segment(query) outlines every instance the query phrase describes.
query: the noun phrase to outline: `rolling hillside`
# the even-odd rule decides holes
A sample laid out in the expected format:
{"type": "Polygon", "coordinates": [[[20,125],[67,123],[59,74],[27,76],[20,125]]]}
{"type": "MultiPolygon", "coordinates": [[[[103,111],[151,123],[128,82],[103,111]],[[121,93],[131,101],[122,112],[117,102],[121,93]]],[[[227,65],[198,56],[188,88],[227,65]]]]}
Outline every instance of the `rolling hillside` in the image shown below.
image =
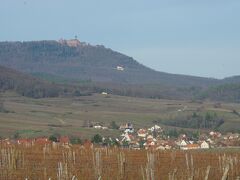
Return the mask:
{"type": "Polygon", "coordinates": [[[9,67],[16,69],[23,72],[32,73],[45,73],[56,76],[60,76],[65,78],[83,80],[90,80],[96,82],[120,83],[135,84],[155,84],[175,86],[207,86],[211,84],[218,83],[218,80],[205,78],[181,75],[177,75],[160,72],[155,71],[139,63],[132,58],[99,45],[95,46],[80,42],[77,40],[66,41],[62,40],[63,41],[47,41],[25,42],[0,42],[0,64],[9,67]],[[118,66],[124,69],[117,69],[118,66]]]}
{"type": "Polygon", "coordinates": [[[34,98],[40,98],[66,96],[73,96],[90,95],[94,90],[94,89],[88,86],[81,85],[75,86],[77,85],[67,85],[52,83],[35,77],[25,73],[19,72],[10,68],[5,68],[7,67],[0,66],[0,92],[10,91],[14,91],[20,95],[29,97],[34,98]]]}
{"type": "MultiPolygon", "coordinates": [[[[240,80],[239,76],[231,77],[220,80],[183,75],[170,74],[153,70],[139,63],[132,58],[120,53],[116,52],[101,45],[94,46],[75,40],[62,40],[58,41],[43,41],[21,42],[0,42],[0,65],[12,68],[18,71],[30,74],[45,81],[46,87],[52,87],[53,83],[64,84],[64,88],[71,87],[71,94],[75,94],[80,95],[79,91],[85,91],[85,93],[99,92],[106,91],[113,94],[128,96],[153,98],[176,99],[207,99],[217,101],[223,101],[240,102],[240,80]]],[[[14,81],[17,84],[25,84],[20,82],[25,82],[25,75],[15,75],[14,78],[23,79],[14,81]]],[[[8,70],[1,70],[1,77],[5,77],[9,75],[8,70]]],[[[38,97],[45,97],[45,95],[40,93],[38,97]]],[[[32,76],[30,81],[32,83],[32,76]]],[[[38,87],[34,85],[34,88],[38,87]]]]}
{"type": "Polygon", "coordinates": [[[61,89],[58,87],[45,81],[36,78],[31,76],[6,67],[0,66],[0,91],[13,90],[15,91],[21,95],[35,98],[50,97],[54,97],[59,96],[61,89]]]}

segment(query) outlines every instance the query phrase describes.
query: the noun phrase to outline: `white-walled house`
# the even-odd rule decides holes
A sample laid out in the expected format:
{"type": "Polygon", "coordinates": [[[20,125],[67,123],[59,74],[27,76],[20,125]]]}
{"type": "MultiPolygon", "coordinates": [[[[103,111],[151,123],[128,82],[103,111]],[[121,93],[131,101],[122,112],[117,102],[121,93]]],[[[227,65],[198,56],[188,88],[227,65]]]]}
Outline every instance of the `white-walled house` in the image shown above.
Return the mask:
{"type": "Polygon", "coordinates": [[[147,138],[147,140],[153,140],[154,139],[152,135],[148,135],[147,138]]]}
{"type": "Polygon", "coordinates": [[[137,131],[138,137],[140,137],[145,138],[148,134],[146,129],[140,129],[137,131]]]}
{"type": "Polygon", "coordinates": [[[128,133],[127,133],[125,134],[124,135],[124,136],[121,141],[123,142],[124,141],[130,142],[131,140],[128,133]]]}
{"type": "Polygon", "coordinates": [[[186,146],[188,143],[184,140],[182,140],[179,145],[182,146],[186,146]]]}
{"type": "Polygon", "coordinates": [[[132,129],[126,129],[125,128],[124,133],[133,133],[135,131],[132,129]]]}
{"type": "Polygon", "coordinates": [[[102,126],[100,125],[94,125],[93,128],[98,129],[102,129],[102,126]]]}
{"type": "Polygon", "coordinates": [[[148,130],[152,132],[157,131],[162,131],[162,128],[160,126],[156,125],[154,125],[154,126],[148,129],[148,130]]]}
{"type": "Polygon", "coordinates": [[[185,149],[183,150],[187,149],[185,147],[187,146],[187,142],[184,140],[179,141],[181,142],[177,142],[177,143],[180,148],[181,149],[185,149]]]}
{"type": "Polygon", "coordinates": [[[119,71],[124,71],[124,67],[120,66],[118,66],[115,68],[119,71]]]}
{"type": "Polygon", "coordinates": [[[210,148],[209,144],[205,141],[203,141],[200,145],[201,149],[209,149],[210,148]]]}
{"type": "Polygon", "coordinates": [[[121,125],[119,129],[124,131],[126,133],[133,133],[134,131],[133,125],[131,123],[127,123],[122,125],[121,125]]]}
{"type": "Polygon", "coordinates": [[[127,141],[125,142],[130,142],[134,140],[134,138],[131,134],[125,133],[121,141],[122,142],[127,141]]]}

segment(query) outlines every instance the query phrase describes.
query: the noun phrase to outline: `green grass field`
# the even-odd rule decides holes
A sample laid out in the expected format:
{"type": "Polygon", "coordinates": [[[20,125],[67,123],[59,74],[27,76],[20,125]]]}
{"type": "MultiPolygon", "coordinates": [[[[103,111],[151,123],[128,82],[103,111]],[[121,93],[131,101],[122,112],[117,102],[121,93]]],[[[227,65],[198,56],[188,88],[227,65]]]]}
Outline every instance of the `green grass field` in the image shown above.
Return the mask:
{"type": "Polygon", "coordinates": [[[85,96],[70,98],[53,98],[35,99],[23,97],[10,92],[2,93],[0,97],[4,100],[4,108],[10,112],[6,113],[0,113],[0,136],[5,137],[13,136],[13,134],[18,133],[22,137],[26,137],[47,136],[51,134],[58,133],[64,135],[74,135],[86,138],[92,137],[94,134],[99,133],[105,136],[120,136],[120,130],[99,130],[83,127],[84,123],[87,121],[95,123],[99,122],[106,126],[109,126],[110,122],[114,121],[119,125],[128,122],[132,122],[135,128],[148,127],[152,126],[157,119],[167,119],[190,114],[194,112],[204,113],[205,112],[216,112],[219,116],[224,117],[225,122],[220,128],[221,130],[240,129],[240,117],[233,113],[232,114],[234,108],[238,113],[240,110],[240,104],[230,104],[225,103],[221,105],[221,107],[216,108],[214,102],[205,102],[201,103],[197,102],[151,99],[137,98],[109,95],[106,96],[98,94],[90,96],[85,96]],[[179,109],[186,109],[183,111],[179,111],[179,109]]]}

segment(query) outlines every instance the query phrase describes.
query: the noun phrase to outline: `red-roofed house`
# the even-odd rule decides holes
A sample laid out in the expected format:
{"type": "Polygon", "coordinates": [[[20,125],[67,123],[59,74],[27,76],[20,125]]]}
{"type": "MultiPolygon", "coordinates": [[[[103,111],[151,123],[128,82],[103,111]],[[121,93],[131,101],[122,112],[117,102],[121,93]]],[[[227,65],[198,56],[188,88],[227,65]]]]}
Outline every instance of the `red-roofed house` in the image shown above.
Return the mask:
{"type": "Polygon", "coordinates": [[[45,137],[39,137],[41,138],[36,138],[35,140],[35,144],[41,145],[50,144],[51,144],[51,140],[50,142],[49,139],[45,137]]]}
{"type": "Polygon", "coordinates": [[[24,145],[31,145],[32,144],[32,140],[28,139],[19,139],[17,140],[17,144],[21,145],[19,144],[24,145]]]}
{"type": "Polygon", "coordinates": [[[144,138],[148,135],[146,134],[148,134],[146,129],[139,129],[137,132],[138,136],[144,138]]]}
{"type": "Polygon", "coordinates": [[[71,142],[70,141],[69,137],[65,136],[59,138],[59,143],[62,144],[67,145],[71,142]]]}

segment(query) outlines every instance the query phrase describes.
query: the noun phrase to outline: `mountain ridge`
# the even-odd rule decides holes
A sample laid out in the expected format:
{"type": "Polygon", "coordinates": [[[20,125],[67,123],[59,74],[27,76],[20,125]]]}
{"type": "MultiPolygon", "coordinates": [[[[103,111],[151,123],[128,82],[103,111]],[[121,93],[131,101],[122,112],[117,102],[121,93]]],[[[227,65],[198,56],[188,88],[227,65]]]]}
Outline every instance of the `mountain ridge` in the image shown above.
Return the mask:
{"type": "MultiPolygon", "coordinates": [[[[98,92],[107,91],[110,93],[127,96],[132,96],[156,98],[179,99],[207,99],[240,102],[240,76],[235,76],[222,79],[207,78],[187,75],[182,75],[160,72],[152,69],[141,64],[131,57],[125,55],[100,45],[95,46],[75,40],[62,40],[58,41],[52,40],[47,41],[13,42],[0,42],[0,65],[25,73],[33,75],[41,79],[56,83],[64,83],[82,88],[88,92],[98,92]]],[[[70,91],[75,91],[75,87],[70,91]]]]}
{"type": "Polygon", "coordinates": [[[150,84],[155,83],[160,84],[184,86],[199,86],[197,85],[205,86],[214,83],[218,83],[219,80],[211,78],[205,78],[187,75],[180,75],[157,71],[143,65],[138,62],[131,57],[125,55],[100,45],[95,46],[75,40],[74,41],[76,45],[70,45],[69,47],[68,41],[55,41],[51,40],[49,41],[12,42],[0,42],[0,64],[27,73],[33,73],[40,72],[64,76],[70,78],[77,78],[81,76],[81,79],[90,79],[94,81],[105,82],[114,82],[121,83],[140,84],[145,83],[150,84]],[[117,66],[122,66],[125,71],[116,71],[117,66]]]}

